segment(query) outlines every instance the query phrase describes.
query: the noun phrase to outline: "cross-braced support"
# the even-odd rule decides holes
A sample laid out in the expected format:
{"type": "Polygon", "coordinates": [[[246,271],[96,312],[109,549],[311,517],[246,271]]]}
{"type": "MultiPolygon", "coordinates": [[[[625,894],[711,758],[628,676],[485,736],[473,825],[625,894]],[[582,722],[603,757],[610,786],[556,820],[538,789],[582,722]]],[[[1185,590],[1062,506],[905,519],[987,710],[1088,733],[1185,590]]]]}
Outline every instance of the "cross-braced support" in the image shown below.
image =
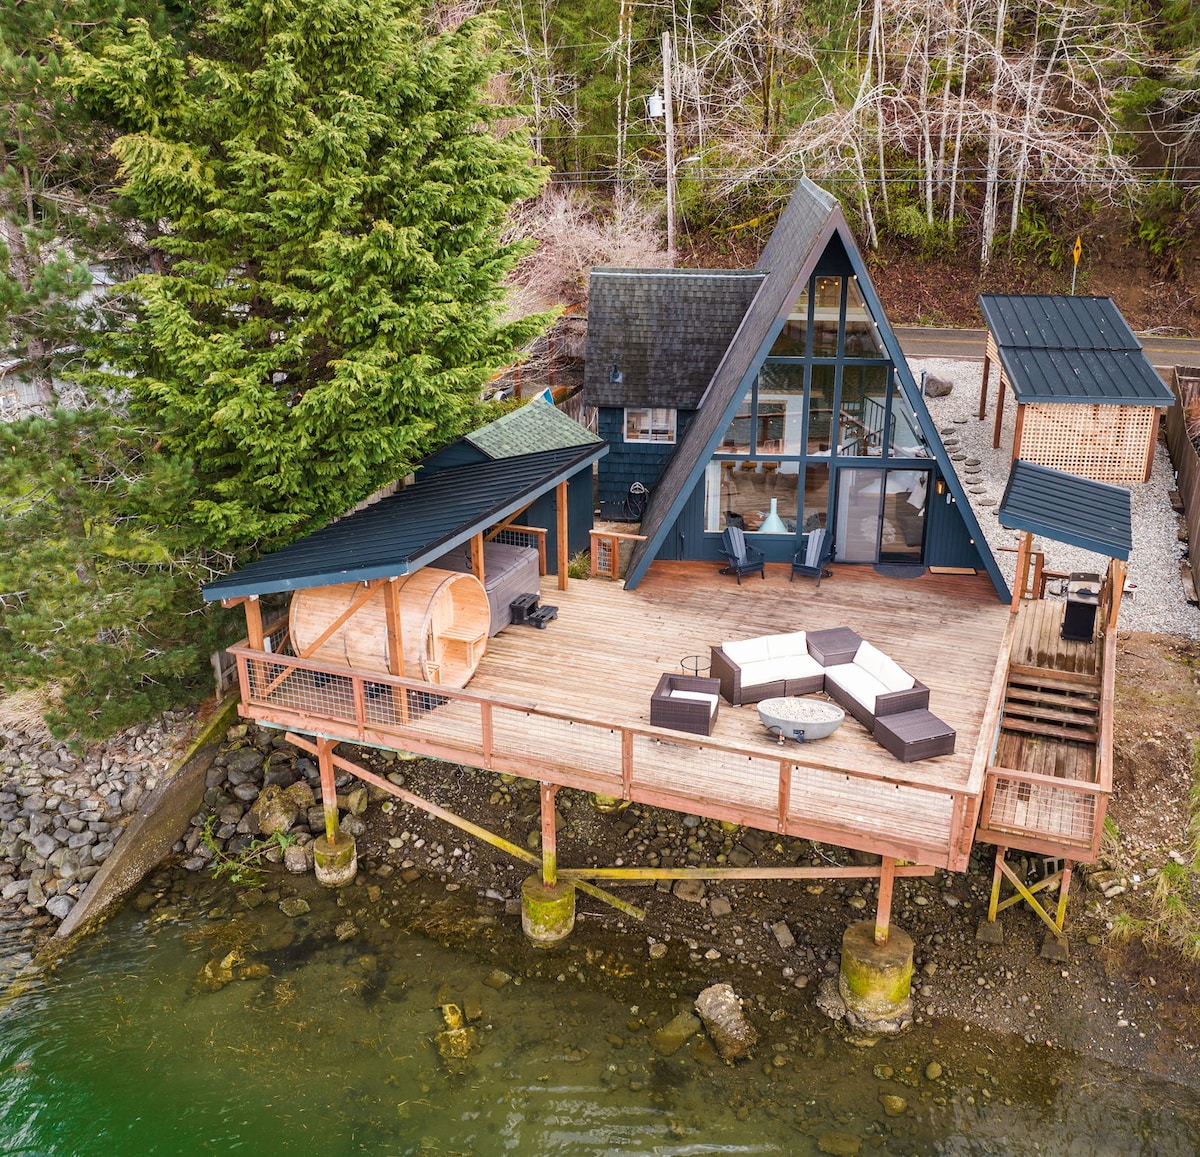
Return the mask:
{"type": "Polygon", "coordinates": [[[1061,946],[1065,946],[1064,925],[1073,861],[1064,859],[1062,868],[1050,874],[1033,885],[1028,885],[1020,879],[1006,861],[1006,849],[998,846],[996,856],[988,914],[988,923],[994,923],[999,912],[1023,901],[1029,905],[1050,930],[1056,940],[1061,946]],[[1036,894],[1050,889],[1057,885],[1059,890],[1057,903],[1053,916],[1038,899],[1036,894]],[[1000,900],[1001,885],[1006,878],[1016,890],[1015,894],[1000,900]]]}

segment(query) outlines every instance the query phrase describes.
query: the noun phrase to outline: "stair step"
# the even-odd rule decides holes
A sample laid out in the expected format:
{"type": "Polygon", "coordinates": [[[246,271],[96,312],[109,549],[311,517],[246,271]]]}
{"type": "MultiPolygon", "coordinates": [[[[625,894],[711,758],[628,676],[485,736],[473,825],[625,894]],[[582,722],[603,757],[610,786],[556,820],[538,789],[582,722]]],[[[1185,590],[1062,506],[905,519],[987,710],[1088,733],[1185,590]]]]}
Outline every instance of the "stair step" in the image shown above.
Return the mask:
{"type": "Polygon", "coordinates": [[[1001,726],[1003,730],[1016,731],[1074,742],[1097,743],[1098,731],[1095,727],[1071,727],[1044,723],[1039,721],[1006,716],[1002,719],[1001,726]]]}

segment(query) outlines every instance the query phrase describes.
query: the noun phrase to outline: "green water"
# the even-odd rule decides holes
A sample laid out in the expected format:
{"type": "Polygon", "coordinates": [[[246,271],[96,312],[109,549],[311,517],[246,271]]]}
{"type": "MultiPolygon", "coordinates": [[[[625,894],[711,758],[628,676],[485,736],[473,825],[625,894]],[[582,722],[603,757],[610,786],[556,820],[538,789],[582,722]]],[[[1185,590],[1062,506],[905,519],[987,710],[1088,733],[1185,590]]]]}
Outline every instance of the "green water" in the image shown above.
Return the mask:
{"type": "Polygon", "coordinates": [[[204,1153],[343,1155],[600,1155],[811,1154],[841,1138],[858,1138],[861,1154],[970,1154],[1191,1155],[1200,1151],[1200,1111],[1194,1091],[1012,1038],[975,1041],[952,1025],[920,1026],[908,1036],[864,1050],[844,1042],[829,1022],[811,1012],[811,992],[778,993],[759,1010],[765,1030],[753,1060],[733,1067],[720,1063],[699,1036],[671,1057],[655,1053],[650,1035],[716,975],[672,971],[672,962],[646,963],[644,936],[607,928],[603,918],[583,919],[568,946],[549,954],[530,949],[500,905],[469,893],[353,887],[335,896],[302,882],[280,885],[307,898],[312,911],[289,920],[279,909],[277,892],[251,910],[212,882],[161,876],[161,902],[143,913],[131,909],[0,1009],[0,1154],[74,1157],[204,1153]],[[447,999],[479,1012],[475,1050],[465,1062],[443,1062],[435,1043],[447,999]],[[885,1115],[880,1094],[903,1096],[909,1108],[897,1118],[885,1115]],[[515,978],[499,990],[484,983],[499,968],[515,978]],[[936,1083],[923,1075],[933,1057],[947,1070],[936,1083]],[[243,977],[220,986],[222,961],[243,977]]]}

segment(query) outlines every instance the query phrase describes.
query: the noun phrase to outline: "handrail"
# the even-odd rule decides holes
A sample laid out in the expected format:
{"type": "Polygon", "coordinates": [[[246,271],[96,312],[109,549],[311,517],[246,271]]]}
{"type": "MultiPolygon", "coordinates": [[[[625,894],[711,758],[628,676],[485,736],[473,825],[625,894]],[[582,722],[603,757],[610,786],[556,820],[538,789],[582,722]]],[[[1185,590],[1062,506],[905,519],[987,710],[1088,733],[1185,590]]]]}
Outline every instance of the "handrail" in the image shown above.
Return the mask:
{"type": "MultiPolygon", "coordinates": [[[[599,754],[592,764],[569,768],[536,752],[522,753],[521,764],[526,772],[537,766],[587,784],[605,784],[612,793],[629,798],[632,791],[667,793],[682,798],[700,798],[683,783],[666,790],[640,776],[634,753],[639,740],[723,756],[728,760],[776,765],[776,802],[767,807],[759,803],[736,804],[742,810],[774,819],[780,831],[795,821],[850,832],[854,826],[833,815],[815,816],[811,821],[792,810],[792,792],[797,773],[839,777],[848,782],[874,783],[947,799],[952,819],[949,843],[936,842],[936,849],[956,853],[966,812],[964,786],[919,782],[885,771],[826,767],[817,760],[749,749],[653,726],[607,721],[443,685],[252,649],[244,640],[228,650],[237,657],[242,703],[290,720],[286,725],[295,727],[297,714],[315,723],[334,720],[362,741],[386,745],[391,738],[436,750],[437,758],[476,757],[487,767],[513,763],[511,737],[505,737],[501,714],[510,711],[578,729],[594,729],[616,737],[616,752],[609,768],[599,754]],[[429,714],[412,705],[410,695],[472,705],[480,714],[468,723],[469,734],[431,734],[418,723],[429,714]],[[340,702],[290,704],[279,697],[287,694],[288,675],[298,670],[343,680],[340,702]],[[370,716],[370,702],[380,686],[401,691],[395,719],[386,722],[370,716]],[[252,688],[251,664],[264,666],[271,676],[265,694],[252,688]]],[[[913,847],[931,847],[919,835],[882,837],[913,847]]],[[[322,693],[319,687],[304,690],[305,696],[322,693]]],[[[460,727],[461,716],[452,720],[460,727]]]]}

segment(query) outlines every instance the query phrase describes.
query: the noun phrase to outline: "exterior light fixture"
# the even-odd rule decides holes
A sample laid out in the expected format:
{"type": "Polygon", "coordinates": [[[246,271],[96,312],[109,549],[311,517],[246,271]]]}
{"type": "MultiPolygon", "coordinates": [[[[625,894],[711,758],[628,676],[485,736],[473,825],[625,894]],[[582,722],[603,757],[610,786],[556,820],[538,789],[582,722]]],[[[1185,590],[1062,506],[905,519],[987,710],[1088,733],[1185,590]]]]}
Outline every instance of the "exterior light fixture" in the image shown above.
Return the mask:
{"type": "Polygon", "coordinates": [[[609,374],[609,383],[616,385],[623,384],[624,380],[624,376],[621,370],[618,362],[614,361],[609,374]]]}
{"type": "Polygon", "coordinates": [[[661,91],[656,88],[652,94],[646,100],[646,105],[647,115],[649,119],[663,119],[665,116],[665,103],[661,91]]]}
{"type": "Polygon", "coordinates": [[[948,489],[946,481],[944,478],[940,477],[936,480],[935,487],[935,491],[938,496],[942,496],[946,494],[948,489]]]}

